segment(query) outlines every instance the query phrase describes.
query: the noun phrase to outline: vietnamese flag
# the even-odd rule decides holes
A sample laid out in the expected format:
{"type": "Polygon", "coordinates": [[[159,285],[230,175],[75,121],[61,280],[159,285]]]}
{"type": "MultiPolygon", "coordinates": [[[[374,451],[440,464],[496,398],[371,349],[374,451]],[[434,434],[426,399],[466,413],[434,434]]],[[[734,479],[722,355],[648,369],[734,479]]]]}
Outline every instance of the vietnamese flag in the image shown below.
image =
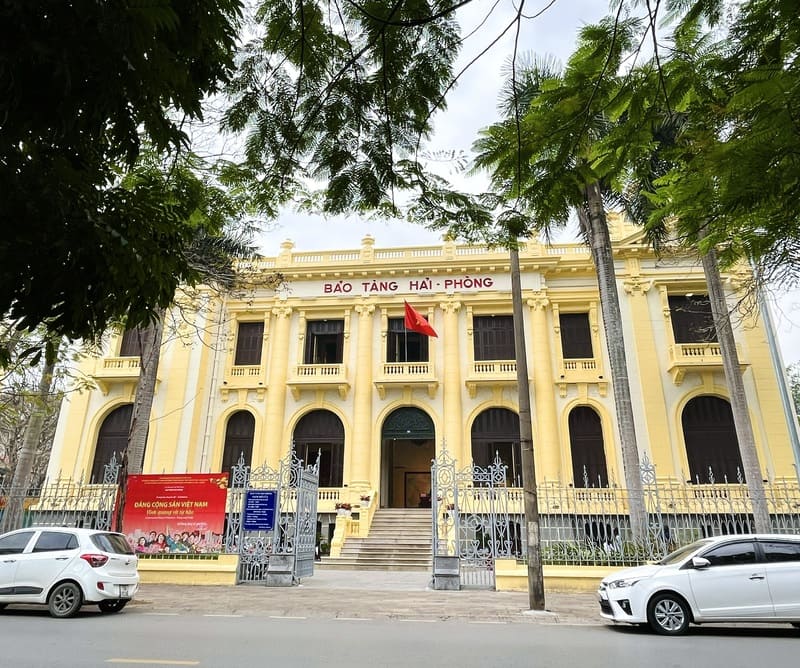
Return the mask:
{"type": "Polygon", "coordinates": [[[421,334],[438,338],[437,334],[422,314],[416,310],[406,301],[404,301],[405,309],[405,328],[409,330],[417,332],[421,334]]]}

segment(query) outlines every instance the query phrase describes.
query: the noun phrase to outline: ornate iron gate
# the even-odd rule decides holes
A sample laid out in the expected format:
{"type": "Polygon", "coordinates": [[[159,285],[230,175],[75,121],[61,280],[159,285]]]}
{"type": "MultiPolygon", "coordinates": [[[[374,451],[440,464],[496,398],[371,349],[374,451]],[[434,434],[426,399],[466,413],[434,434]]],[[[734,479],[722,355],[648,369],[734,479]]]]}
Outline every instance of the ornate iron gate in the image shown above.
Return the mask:
{"type": "Polygon", "coordinates": [[[507,467],[497,455],[488,468],[472,465],[458,471],[456,462],[445,449],[432,465],[433,548],[435,556],[457,556],[459,560],[460,587],[491,588],[495,587],[495,559],[516,556],[522,548],[521,519],[509,512],[509,489],[507,485],[507,467]]]}
{"type": "Polygon", "coordinates": [[[279,472],[266,465],[254,468],[247,465],[242,455],[231,471],[231,486],[228,493],[224,551],[238,554],[237,583],[266,583],[271,557],[291,557],[291,572],[292,580],[313,575],[314,555],[316,536],[319,458],[315,464],[307,466],[292,453],[281,461],[279,472]],[[276,490],[275,522],[272,530],[247,530],[244,525],[243,516],[246,495],[249,490],[276,490]]]}

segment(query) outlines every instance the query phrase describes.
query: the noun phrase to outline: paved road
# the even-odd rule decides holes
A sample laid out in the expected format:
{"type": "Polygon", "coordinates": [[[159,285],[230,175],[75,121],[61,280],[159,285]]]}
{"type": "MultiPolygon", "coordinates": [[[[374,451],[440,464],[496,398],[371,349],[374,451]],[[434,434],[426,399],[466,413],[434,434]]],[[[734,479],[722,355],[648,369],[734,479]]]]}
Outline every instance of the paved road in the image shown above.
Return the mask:
{"type": "Polygon", "coordinates": [[[283,668],[421,668],[429,666],[463,668],[608,668],[612,666],[659,668],[698,666],[705,668],[751,668],[762,664],[773,668],[794,668],[797,664],[797,633],[787,627],[740,629],[699,628],[682,638],[665,638],[627,627],[553,625],[457,620],[434,620],[322,618],[205,614],[186,612],[148,612],[139,607],[112,616],[87,608],[72,620],[54,620],[42,609],[5,611],[0,617],[0,665],[4,668],[172,668],[179,666],[203,668],[246,668],[279,666],[283,668]]]}
{"type": "Polygon", "coordinates": [[[318,570],[313,577],[303,579],[299,585],[291,588],[268,588],[261,586],[207,586],[143,585],[129,609],[143,612],[236,614],[318,618],[331,618],[455,620],[473,620],[557,624],[601,624],[595,594],[546,593],[546,613],[530,613],[527,592],[500,592],[480,590],[438,591],[430,589],[430,572],[399,572],[318,570]]]}

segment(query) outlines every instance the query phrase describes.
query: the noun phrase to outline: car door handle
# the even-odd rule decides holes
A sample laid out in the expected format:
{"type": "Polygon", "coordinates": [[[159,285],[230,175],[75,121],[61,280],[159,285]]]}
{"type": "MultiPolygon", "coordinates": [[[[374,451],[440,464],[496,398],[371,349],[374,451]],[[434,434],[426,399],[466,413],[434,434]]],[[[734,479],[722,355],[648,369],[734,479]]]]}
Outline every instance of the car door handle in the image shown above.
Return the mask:
{"type": "Polygon", "coordinates": [[[763,580],[765,579],[765,575],[761,574],[752,574],[749,579],[752,580],[763,580]]]}
{"type": "Polygon", "coordinates": [[[61,557],[55,557],[55,560],[61,561],[64,560],[68,560],[71,558],[68,556],[65,556],[61,557]]]}
{"type": "Polygon", "coordinates": [[[17,561],[14,559],[7,559],[2,561],[4,562],[2,563],[14,563],[17,561]]]}

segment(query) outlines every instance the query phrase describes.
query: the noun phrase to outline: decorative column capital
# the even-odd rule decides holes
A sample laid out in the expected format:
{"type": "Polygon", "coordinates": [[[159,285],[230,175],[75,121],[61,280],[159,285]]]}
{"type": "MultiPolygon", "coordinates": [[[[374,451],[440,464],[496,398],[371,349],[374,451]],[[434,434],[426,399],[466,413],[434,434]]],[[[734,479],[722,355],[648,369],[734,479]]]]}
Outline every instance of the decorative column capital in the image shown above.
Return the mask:
{"type": "Polygon", "coordinates": [[[638,277],[633,277],[623,282],[623,286],[626,293],[631,295],[642,296],[648,292],[653,286],[655,282],[651,279],[641,279],[638,277]]]}
{"type": "Polygon", "coordinates": [[[354,310],[363,318],[367,318],[371,317],[375,310],[374,304],[358,304],[354,306],[354,310]]]}
{"type": "Polygon", "coordinates": [[[448,301],[444,302],[440,302],[439,306],[444,313],[449,314],[454,314],[458,312],[462,306],[461,302],[457,301],[448,301]]]}
{"type": "Polygon", "coordinates": [[[550,300],[545,292],[535,292],[532,298],[527,299],[527,304],[532,311],[545,311],[550,304],[550,300]]]}
{"type": "Polygon", "coordinates": [[[293,310],[292,307],[286,306],[281,306],[279,307],[273,307],[271,312],[279,319],[288,319],[291,315],[293,310]]]}

